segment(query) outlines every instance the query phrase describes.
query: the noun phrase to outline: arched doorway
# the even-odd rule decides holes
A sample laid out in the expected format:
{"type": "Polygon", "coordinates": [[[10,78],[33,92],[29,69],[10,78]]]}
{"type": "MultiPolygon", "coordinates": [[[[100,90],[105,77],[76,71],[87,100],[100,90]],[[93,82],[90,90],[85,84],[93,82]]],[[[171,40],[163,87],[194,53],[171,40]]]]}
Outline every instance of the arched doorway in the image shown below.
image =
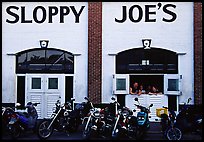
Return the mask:
{"type": "Polygon", "coordinates": [[[156,116],[156,109],[163,106],[167,106],[171,109],[178,111],[178,105],[177,98],[179,94],[180,96],[182,91],[181,88],[181,82],[182,76],[177,73],[179,73],[178,68],[178,54],[172,51],[164,49],[151,47],[151,49],[135,48],[127,50],[120,52],[116,55],[115,62],[115,74],[113,77],[114,86],[113,84],[113,94],[116,94],[118,99],[122,105],[127,106],[134,107],[133,103],[134,97],[138,97],[141,104],[147,105],[153,103],[154,105],[151,111],[152,111],[151,116],[151,120],[158,119],[156,116]],[[159,91],[159,95],[149,95],[147,92],[140,96],[136,95],[130,95],[129,89],[135,81],[140,85],[142,85],[145,92],[149,86],[156,87],[159,91]]]}
{"type": "Polygon", "coordinates": [[[16,58],[16,63],[17,85],[17,102],[19,102],[23,105],[29,101],[36,102],[40,102],[41,104],[37,106],[37,110],[39,115],[39,118],[43,118],[48,117],[51,115],[53,107],[55,107],[56,100],[60,100],[63,103],[73,97],[73,86],[74,64],[74,56],[72,53],[58,49],[50,48],[42,49],[44,48],[38,48],[34,49],[27,50],[17,53],[16,58]]]}

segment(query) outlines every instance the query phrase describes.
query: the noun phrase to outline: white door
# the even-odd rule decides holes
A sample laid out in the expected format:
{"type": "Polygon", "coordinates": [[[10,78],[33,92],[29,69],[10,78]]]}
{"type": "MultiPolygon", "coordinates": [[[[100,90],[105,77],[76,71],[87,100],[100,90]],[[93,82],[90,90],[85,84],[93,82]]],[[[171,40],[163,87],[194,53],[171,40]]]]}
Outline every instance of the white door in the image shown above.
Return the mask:
{"type": "Polygon", "coordinates": [[[39,119],[50,117],[50,116],[52,113],[53,107],[55,107],[55,104],[57,100],[61,100],[59,101],[63,102],[65,101],[65,78],[63,74],[26,74],[26,97],[25,99],[26,103],[30,101],[33,102],[40,102],[40,104],[36,107],[39,117],[39,119]]]}

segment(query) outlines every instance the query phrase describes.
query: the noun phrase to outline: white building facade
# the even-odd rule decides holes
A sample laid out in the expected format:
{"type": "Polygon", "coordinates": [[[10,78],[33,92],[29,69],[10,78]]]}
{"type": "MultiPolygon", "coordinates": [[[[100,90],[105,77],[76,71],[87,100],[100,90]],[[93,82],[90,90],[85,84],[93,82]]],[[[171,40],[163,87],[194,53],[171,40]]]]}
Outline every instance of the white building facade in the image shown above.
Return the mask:
{"type": "MultiPolygon", "coordinates": [[[[156,108],[164,106],[168,106],[178,111],[179,105],[184,103],[190,96],[194,101],[194,58],[193,7],[193,3],[189,2],[116,2],[102,2],[102,41],[101,89],[101,103],[109,103],[112,96],[115,96],[124,105],[134,109],[134,98],[138,97],[141,103],[145,105],[153,103],[152,114],[152,121],[156,120],[156,108]],[[143,94],[140,96],[129,94],[129,88],[135,80],[146,87],[149,85],[156,85],[162,94],[155,95],[143,94]]],[[[88,11],[88,2],[64,2],[40,3],[30,2],[24,3],[14,2],[10,3],[4,2],[2,5],[2,103],[5,104],[20,102],[25,103],[29,101],[38,101],[42,104],[37,108],[40,118],[48,117],[52,112],[52,108],[57,99],[60,99],[62,103],[71,98],[75,98],[77,103],[84,101],[84,96],[89,96],[88,91],[88,58],[88,22],[89,18],[88,11]],[[48,43],[48,47],[41,47],[40,40],[48,43]]]]}

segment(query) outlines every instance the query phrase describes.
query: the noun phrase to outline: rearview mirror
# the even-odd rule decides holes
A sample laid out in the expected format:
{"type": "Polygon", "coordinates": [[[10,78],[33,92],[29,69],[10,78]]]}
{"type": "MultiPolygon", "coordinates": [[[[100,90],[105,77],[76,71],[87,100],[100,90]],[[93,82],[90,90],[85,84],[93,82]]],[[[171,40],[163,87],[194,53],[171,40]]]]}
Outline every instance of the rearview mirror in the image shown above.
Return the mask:
{"type": "Polygon", "coordinates": [[[188,102],[187,100],[188,104],[192,99],[193,98],[188,98],[188,102]]]}
{"type": "Polygon", "coordinates": [[[22,105],[20,103],[15,103],[17,104],[14,106],[19,107],[22,105]]]}
{"type": "Polygon", "coordinates": [[[137,97],[133,100],[138,101],[138,98],[137,97]]]}
{"type": "Polygon", "coordinates": [[[113,97],[111,97],[111,100],[115,100],[115,98],[113,97]]]}
{"type": "Polygon", "coordinates": [[[88,97],[84,97],[85,100],[88,100],[88,97]]]}
{"type": "Polygon", "coordinates": [[[152,105],[154,104],[150,104],[150,107],[154,106],[152,105]]]}

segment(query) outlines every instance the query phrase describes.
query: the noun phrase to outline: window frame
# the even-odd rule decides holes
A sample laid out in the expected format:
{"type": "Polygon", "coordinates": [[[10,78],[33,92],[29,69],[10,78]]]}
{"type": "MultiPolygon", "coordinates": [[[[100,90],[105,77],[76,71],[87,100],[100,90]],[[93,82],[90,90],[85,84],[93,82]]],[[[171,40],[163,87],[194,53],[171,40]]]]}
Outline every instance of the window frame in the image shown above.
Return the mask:
{"type": "Polygon", "coordinates": [[[164,74],[164,94],[167,95],[182,95],[182,87],[181,89],[182,85],[182,75],[176,74],[164,74]],[[169,79],[174,79],[178,80],[178,90],[176,91],[169,91],[168,88],[169,79]]]}
{"type": "Polygon", "coordinates": [[[17,52],[16,59],[16,73],[63,73],[74,74],[74,55],[73,53],[58,49],[52,48],[35,48],[33,49],[25,50],[18,53],[17,52]],[[62,57],[63,59],[63,61],[55,65],[55,63],[48,63],[48,59],[47,58],[53,56],[59,56],[59,61],[62,57]],[[37,54],[34,54],[33,57],[40,58],[39,60],[37,59],[36,58],[36,63],[31,61],[32,60],[28,59],[29,54],[31,54],[32,56],[32,52],[37,54]],[[41,59],[41,57],[42,56],[37,56],[39,51],[39,55],[41,55],[43,53],[44,58],[41,59]],[[53,68],[48,68],[48,64],[51,67],[55,67],[53,68]],[[54,52],[52,53],[54,54],[48,54],[49,56],[46,54],[50,52],[50,53],[54,52]],[[55,50],[58,54],[55,54],[54,55],[55,50]],[[31,65],[34,65],[33,69],[32,69],[31,65]],[[60,66],[58,69],[57,66],[60,66]],[[37,67],[38,65],[39,67],[38,69],[37,67]],[[19,67],[22,66],[22,68],[19,67]],[[30,61],[32,62],[29,62],[30,61]],[[36,69],[35,67],[36,66],[36,69]]]}
{"type": "Polygon", "coordinates": [[[129,74],[114,74],[113,77],[113,94],[129,94],[129,74]],[[125,85],[126,85],[124,90],[117,90],[117,79],[125,79],[126,83],[125,81],[125,85]]]}

